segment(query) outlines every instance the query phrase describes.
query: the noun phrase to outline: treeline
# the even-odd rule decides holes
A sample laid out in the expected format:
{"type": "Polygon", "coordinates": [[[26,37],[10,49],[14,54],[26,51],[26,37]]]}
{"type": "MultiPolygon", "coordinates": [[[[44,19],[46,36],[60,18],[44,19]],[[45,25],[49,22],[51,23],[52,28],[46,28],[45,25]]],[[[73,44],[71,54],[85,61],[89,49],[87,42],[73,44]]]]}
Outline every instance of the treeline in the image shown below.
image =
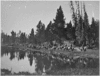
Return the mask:
{"type": "Polygon", "coordinates": [[[93,44],[93,46],[98,46],[99,44],[99,21],[94,19],[95,18],[92,18],[92,22],[93,23],[89,24],[88,16],[86,11],[85,4],[81,2],[81,5],[79,1],[76,1],[74,4],[71,0],[70,2],[70,6],[72,11],[72,16],[73,22],[75,29],[75,40],[74,44],[81,46],[86,46],[87,44],[90,48],[93,44]],[[76,9],[74,8],[75,6],[76,4],[76,9]]]}
{"type": "Polygon", "coordinates": [[[71,21],[68,23],[65,22],[65,19],[63,11],[61,5],[57,10],[57,11],[55,19],[53,19],[53,23],[51,20],[49,23],[46,28],[44,24],[43,24],[41,20],[38,23],[36,27],[37,27],[36,33],[35,35],[34,30],[32,27],[30,34],[28,35],[27,36],[25,32],[18,31],[20,32],[18,33],[17,33],[13,31],[11,32],[11,36],[8,35],[3,32],[2,33],[1,35],[2,39],[2,43],[25,43],[40,44],[44,42],[50,42],[52,45],[52,41],[55,41],[61,44],[63,43],[63,41],[69,40],[73,40],[75,45],[80,46],[88,46],[90,47],[95,46],[99,47],[99,20],[95,20],[93,17],[92,20],[91,24],[89,24],[88,16],[86,11],[85,4],[83,3],[79,4],[81,3],[79,1],[75,1],[75,2],[70,1],[70,7],[72,12],[72,16],[73,26],[71,21]]]}

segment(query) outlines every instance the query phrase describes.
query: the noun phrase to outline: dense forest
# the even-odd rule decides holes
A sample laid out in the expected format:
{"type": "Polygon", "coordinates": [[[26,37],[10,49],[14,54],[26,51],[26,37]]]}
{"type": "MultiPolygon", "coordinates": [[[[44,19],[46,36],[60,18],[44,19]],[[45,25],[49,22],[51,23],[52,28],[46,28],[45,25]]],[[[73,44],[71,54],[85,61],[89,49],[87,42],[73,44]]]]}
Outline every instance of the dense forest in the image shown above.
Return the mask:
{"type": "MultiPolygon", "coordinates": [[[[36,33],[34,33],[34,29],[33,27],[30,31],[30,34],[28,35],[27,36],[25,32],[20,31],[17,33],[13,30],[11,31],[11,35],[12,36],[8,35],[2,31],[1,34],[1,40],[2,44],[19,44],[17,43],[23,44],[27,43],[37,45],[37,44],[41,44],[45,42],[47,42],[51,44],[52,44],[53,41],[55,41],[60,44],[63,44],[64,41],[73,41],[73,44],[77,46],[88,46],[89,48],[94,47],[99,47],[99,20],[97,20],[93,17],[92,16],[92,21],[90,25],[89,22],[88,15],[86,9],[86,8],[84,3],[81,3],[77,1],[75,2],[70,1],[69,4],[70,2],[70,7],[72,15],[72,21],[70,20],[71,21],[67,23],[66,24],[65,19],[62,7],[60,5],[59,8],[57,10],[55,18],[53,19],[53,23],[51,20],[48,24],[47,27],[45,27],[44,23],[42,23],[41,19],[36,26],[37,28],[36,33]]],[[[66,12],[65,14],[67,14],[66,12]]],[[[67,9],[66,10],[67,12],[67,9]]]]}

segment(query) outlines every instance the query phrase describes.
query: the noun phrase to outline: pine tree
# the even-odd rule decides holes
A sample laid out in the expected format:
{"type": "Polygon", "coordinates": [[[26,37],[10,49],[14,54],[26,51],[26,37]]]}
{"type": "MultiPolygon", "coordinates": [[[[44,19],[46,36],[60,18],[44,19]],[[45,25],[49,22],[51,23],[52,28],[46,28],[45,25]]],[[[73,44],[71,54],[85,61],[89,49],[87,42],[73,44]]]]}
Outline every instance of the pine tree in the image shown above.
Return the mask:
{"type": "Polygon", "coordinates": [[[1,42],[4,43],[5,43],[5,34],[2,30],[1,35],[1,42]]]}
{"type": "Polygon", "coordinates": [[[56,23],[56,27],[63,28],[64,28],[65,22],[63,11],[62,12],[62,7],[60,6],[58,10],[57,8],[56,18],[54,20],[55,25],[56,23]]]}
{"type": "Polygon", "coordinates": [[[70,7],[72,12],[72,16],[73,26],[73,30],[72,31],[75,44],[76,44],[76,33],[75,35],[76,31],[76,28],[78,24],[78,20],[76,19],[78,19],[77,14],[77,9],[74,8],[74,5],[73,1],[70,1],[70,7]]]}
{"type": "Polygon", "coordinates": [[[71,29],[72,27],[72,25],[71,20],[67,25],[67,29],[71,29]]]}
{"type": "Polygon", "coordinates": [[[71,21],[68,23],[67,24],[66,32],[67,36],[67,39],[73,39],[73,29],[71,21]]]}
{"type": "Polygon", "coordinates": [[[95,22],[94,18],[92,18],[91,31],[93,40],[92,38],[93,43],[92,41],[93,45],[94,44],[96,39],[96,35],[95,37],[96,33],[96,29],[95,22]]]}
{"type": "Polygon", "coordinates": [[[10,36],[6,34],[2,31],[1,34],[1,43],[10,43],[11,41],[11,36],[10,36]]]}
{"type": "Polygon", "coordinates": [[[91,47],[92,35],[92,31],[90,26],[88,29],[88,43],[89,49],[91,47]]]}
{"type": "Polygon", "coordinates": [[[29,37],[29,41],[30,43],[34,43],[35,38],[34,37],[34,29],[32,29],[29,37]]]}
{"type": "Polygon", "coordinates": [[[26,34],[25,33],[21,33],[20,38],[20,42],[22,43],[26,43],[27,37],[26,39],[26,34]]]}
{"type": "Polygon", "coordinates": [[[47,26],[46,30],[47,32],[51,29],[52,23],[52,22],[51,20],[47,26]]]}
{"type": "Polygon", "coordinates": [[[74,5],[72,1],[70,1],[70,6],[72,13],[72,19],[75,29],[77,25],[77,13],[76,12],[78,11],[75,11],[74,5]]]}
{"type": "Polygon", "coordinates": [[[51,32],[52,28],[52,22],[50,20],[49,25],[48,23],[45,33],[46,31],[45,35],[46,33],[46,41],[51,41],[53,37],[51,32]]]}
{"type": "Polygon", "coordinates": [[[41,43],[45,41],[45,26],[40,20],[37,26],[37,30],[36,37],[38,43],[41,43]]]}
{"type": "Polygon", "coordinates": [[[12,43],[15,43],[16,37],[16,32],[12,31],[11,33],[12,43]]]}
{"type": "Polygon", "coordinates": [[[82,38],[82,27],[83,21],[80,11],[79,2],[76,2],[77,6],[77,25],[75,29],[76,40],[76,44],[79,45],[81,45],[82,40],[81,36],[82,38]]]}
{"type": "Polygon", "coordinates": [[[56,16],[54,20],[53,27],[53,34],[54,34],[56,38],[54,39],[56,40],[59,42],[61,42],[61,38],[64,38],[65,36],[64,28],[65,26],[65,21],[64,16],[61,5],[57,10],[56,16]],[[59,40],[57,40],[57,39],[58,39],[59,40]]]}
{"type": "Polygon", "coordinates": [[[84,16],[84,34],[85,38],[84,36],[85,40],[84,43],[85,45],[89,44],[88,41],[89,41],[88,36],[88,31],[89,27],[88,16],[85,8],[85,4],[83,4],[84,16]]]}
{"type": "Polygon", "coordinates": [[[95,34],[95,39],[96,37],[95,43],[96,47],[100,48],[99,47],[99,20],[96,20],[95,23],[96,26],[95,31],[96,29],[95,34]]]}
{"type": "Polygon", "coordinates": [[[37,26],[37,34],[38,36],[41,32],[42,24],[41,20],[40,20],[37,26]]]}

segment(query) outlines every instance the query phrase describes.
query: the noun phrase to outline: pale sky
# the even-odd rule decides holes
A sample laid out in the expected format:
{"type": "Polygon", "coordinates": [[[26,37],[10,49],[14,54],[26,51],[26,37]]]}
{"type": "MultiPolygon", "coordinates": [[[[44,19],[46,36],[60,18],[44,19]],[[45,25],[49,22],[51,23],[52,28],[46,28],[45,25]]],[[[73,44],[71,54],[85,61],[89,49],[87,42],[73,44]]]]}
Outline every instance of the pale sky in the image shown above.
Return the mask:
{"type": "MultiPolygon", "coordinates": [[[[71,19],[71,14],[72,14],[70,9],[69,2],[70,1],[1,1],[1,30],[2,30],[6,33],[10,35],[12,30],[13,30],[18,33],[20,29],[22,32],[26,32],[26,34],[29,34],[30,33],[32,28],[34,28],[34,30],[36,30],[36,26],[40,20],[45,24],[46,27],[47,25],[47,24],[55,18],[57,10],[61,4],[63,12],[66,19],[66,23],[68,23],[71,19]]],[[[91,23],[92,16],[96,17],[95,18],[95,19],[99,19],[99,2],[97,1],[85,1],[86,6],[86,10],[89,17],[89,23],[91,23]]]]}

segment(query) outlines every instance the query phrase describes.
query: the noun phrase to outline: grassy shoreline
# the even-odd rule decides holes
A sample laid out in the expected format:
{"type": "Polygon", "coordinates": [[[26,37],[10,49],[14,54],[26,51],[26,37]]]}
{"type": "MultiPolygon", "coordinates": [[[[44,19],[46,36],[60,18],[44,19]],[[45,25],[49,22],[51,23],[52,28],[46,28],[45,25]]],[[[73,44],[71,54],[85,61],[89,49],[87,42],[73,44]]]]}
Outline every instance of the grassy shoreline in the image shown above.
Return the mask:
{"type": "MultiPolygon", "coordinates": [[[[86,52],[82,51],[79,52],[74,50],[74,51],[65,50],[61,49],[61,50],[47,49],[44,48],[40,49],[29,47],[26,46],[28,45],[19,44],[21,45],[16,44],[18,45],[11,45],[7,44],[5,45],[1,45],[1,47],[7,47],[16,49],[22,51],[27,51],[25,52],[29,51],[33,51],[36,52],[34,51],[48,54],[60,54],[60,53],[64,55],[70,56],[71,58],[71,56],[74,57],[75,56],[86,57],[99,58],[99,49],[87,49],[87,51],[86,52]]],[[[2,50],[1,51],[2,53],[2,50]]]]}

